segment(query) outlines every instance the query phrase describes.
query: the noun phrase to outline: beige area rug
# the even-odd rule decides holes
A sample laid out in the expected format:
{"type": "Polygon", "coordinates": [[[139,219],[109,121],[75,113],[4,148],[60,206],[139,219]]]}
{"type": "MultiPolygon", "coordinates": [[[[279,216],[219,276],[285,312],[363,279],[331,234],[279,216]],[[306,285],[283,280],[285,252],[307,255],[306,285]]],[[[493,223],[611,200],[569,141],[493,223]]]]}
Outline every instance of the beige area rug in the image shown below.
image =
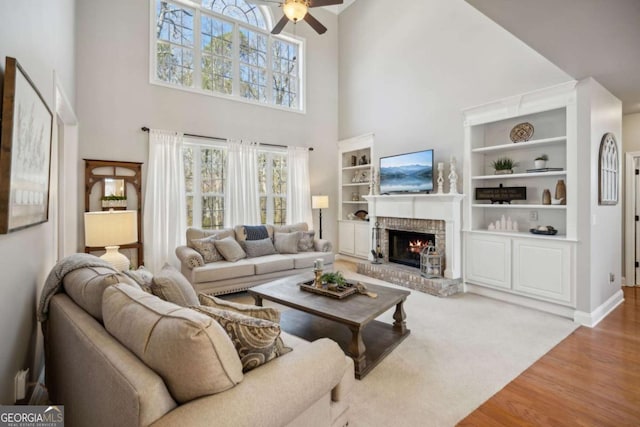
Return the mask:
{"type": "MultiPolygon", "coordinates": [[[[578,327],[570,320],[471,294],[464,294],[443,298],[413,291],[406,301],[407,326],[411,331],[410,335],[361,381],[356,381],[351,406],[350,427],[399,426],[453,426],[512,380],[578,327]]],[[[347,277],[393,287],[397,286],[348,271],[338,265],[347,277]]],[[[392,309],[377,319],[392,323],[392,309]]],[[[253,303],[245,293],[241,298],[242,302],[253,303]]],[[[264,305],[273,305],[268,300],[264,305]]]]}

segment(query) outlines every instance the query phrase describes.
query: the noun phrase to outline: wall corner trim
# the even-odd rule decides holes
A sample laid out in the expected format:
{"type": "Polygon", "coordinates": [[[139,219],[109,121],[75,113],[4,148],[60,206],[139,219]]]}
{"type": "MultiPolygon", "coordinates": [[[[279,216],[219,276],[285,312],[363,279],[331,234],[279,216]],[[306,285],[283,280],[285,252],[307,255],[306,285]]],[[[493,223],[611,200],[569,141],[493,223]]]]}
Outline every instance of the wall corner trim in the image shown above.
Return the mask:
{"type": "Polygon", "coordinates": [[[593,328],[611,312],[617,307],[624,302],[624,296],[622,288],[615,293],[606,301],[590,313],[581,311],[574,311],[574,322],[578,323],[583,326],[593,328]]]}

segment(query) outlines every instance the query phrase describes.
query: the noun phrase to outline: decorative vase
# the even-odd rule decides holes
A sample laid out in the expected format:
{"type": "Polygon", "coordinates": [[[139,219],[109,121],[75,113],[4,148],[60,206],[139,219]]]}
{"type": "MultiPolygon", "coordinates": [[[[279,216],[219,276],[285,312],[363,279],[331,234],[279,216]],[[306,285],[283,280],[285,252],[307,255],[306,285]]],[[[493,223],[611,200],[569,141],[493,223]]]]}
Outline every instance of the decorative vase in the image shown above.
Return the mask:
{"type": "Polygon", "coordinates": [[[556,185],[555,194],[555,199],[557,199],[561,200],[560,204],[562,205],[566,205],[566,187],[564,181],[565,180],[559,179],[556,185]]]}
{"type": "Polygon", "coordinates": [[[546,164],[546,161],[544,160],[534,160],[534,167],[537,169],[541,169],[545,168],[546,164]]]}
{"type": "Polygon", "coordinates": [[[550,205],[551,203],[551,196],[550,191],[549,189],[545,189],[543,192],[542,199],[542,204],[545,205],[550,205]]]}

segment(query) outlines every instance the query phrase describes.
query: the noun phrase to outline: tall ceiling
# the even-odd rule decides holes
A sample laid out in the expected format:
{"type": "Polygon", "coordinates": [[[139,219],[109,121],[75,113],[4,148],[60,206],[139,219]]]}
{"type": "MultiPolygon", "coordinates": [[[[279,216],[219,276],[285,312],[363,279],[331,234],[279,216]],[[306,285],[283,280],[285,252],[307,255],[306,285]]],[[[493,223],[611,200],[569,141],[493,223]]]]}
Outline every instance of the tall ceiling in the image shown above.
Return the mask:
{"type": "Polygon", "coordinates": [[[464,0],[576,79],[593,77],[622,101],[624,114],[640,112],[640,0],[464,0]]]}

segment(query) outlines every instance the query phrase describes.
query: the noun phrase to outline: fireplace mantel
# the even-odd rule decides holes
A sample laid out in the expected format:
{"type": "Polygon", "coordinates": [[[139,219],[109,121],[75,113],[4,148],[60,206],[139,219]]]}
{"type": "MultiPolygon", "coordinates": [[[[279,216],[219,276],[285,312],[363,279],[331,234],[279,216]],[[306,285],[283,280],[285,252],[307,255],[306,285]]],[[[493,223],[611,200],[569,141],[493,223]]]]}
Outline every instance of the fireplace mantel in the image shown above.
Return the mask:
{"type": "Polygon", "coordinates": [[[402,194],[394,195],[363,196],[368,203],[368,212],[371,223],[375,224],[377,217],[407,218],[412,219],[439,220],[445,221],[446,233],[446,269],[444,273],[445,278],[456,279],[461,278],[461,233],[462,211],[461,206],[465,195],[459,194],[402,194]]]}

